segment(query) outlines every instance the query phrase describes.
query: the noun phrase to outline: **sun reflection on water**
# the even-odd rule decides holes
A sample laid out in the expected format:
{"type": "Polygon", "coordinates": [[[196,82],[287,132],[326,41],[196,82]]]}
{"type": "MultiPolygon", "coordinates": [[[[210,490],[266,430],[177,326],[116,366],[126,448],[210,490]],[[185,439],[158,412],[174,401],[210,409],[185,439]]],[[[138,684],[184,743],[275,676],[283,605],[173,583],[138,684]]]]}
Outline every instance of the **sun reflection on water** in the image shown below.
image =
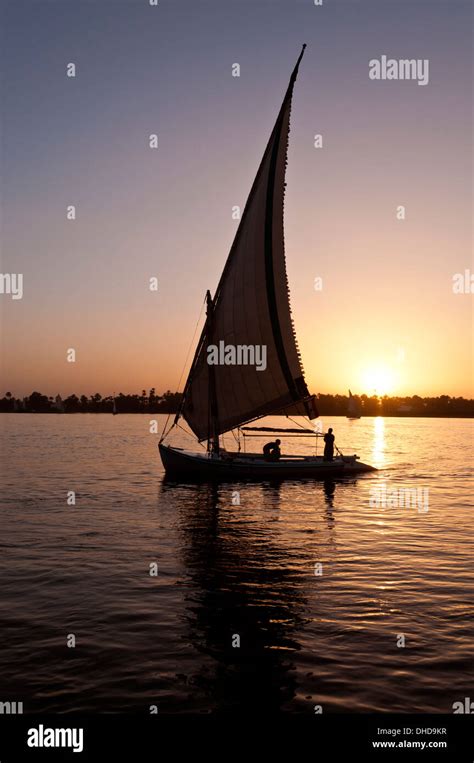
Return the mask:
{"type": "Polygon", "coordinates": [[[383,417],[379,416],[374,418],[373,445],[372,458],[376,465],[380,467],[385,464],[385,422],[383,417]]]}

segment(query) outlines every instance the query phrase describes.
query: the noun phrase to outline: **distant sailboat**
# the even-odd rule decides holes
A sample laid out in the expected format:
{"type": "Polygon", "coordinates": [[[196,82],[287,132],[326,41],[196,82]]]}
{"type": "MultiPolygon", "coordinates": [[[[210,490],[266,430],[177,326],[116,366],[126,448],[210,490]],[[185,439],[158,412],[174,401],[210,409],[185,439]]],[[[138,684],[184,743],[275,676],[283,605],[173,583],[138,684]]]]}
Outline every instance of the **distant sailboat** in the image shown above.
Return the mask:
{"type": "Polygon", "coordinates": [[[349,398],[346,417],[350,419],[361,419],[361,408],[359,403],[354,397],[349,388],[349,398]]]}
{"type": "Polygon", "coordinates": [[[114,394],[113,399],[113,406],[112,413],[114,416],[118,414],[117,408],[116,405],[116,399],[114,394]]]}
{"type": "Polygon", "coordinates": [[[224,449],[219,440],[220,435],[235,429],[294,433],[316,437],[315,428],[282,429],[241,427],[270,414],[298,415],[313,419],[318,416],[314,396],[310,395],[305,381],[290,310],[284,248],[283,208],[291,100],[299,65],[304,52],[303,46],[249,196],[214,298],[208,290],[206,297],[207,316],[183,393],[182,402],[171,428],[183,417],[199,442],[207,441],[207,452],[198,453],[163,444],[170,430],[164,431],[159,443],[159,450],[166,472],[184,478],[281,478],[322,477],[370,471],[374,468],[358,461],[358,456],[338,456],[332,461],[324,461],[321,456],[284,456],[271,462],[259,453],[230,452],[224,449]],[[248,361],[248,352],[265,348],[265,368],[248,361]],[[219,348],[219,362],[210,362],[210,353],[219,348]],[[238,360],[241,347],[247,351],[247,358],[238,360]]]}
{"type": "Polygon", "coordinates": [[[60,395],[58,394],[55,399],[53,406],[52,406],[54,410],[55,410],[59,413],[63,413],[65,412],[65,408],[64,403],[60,395]]]}

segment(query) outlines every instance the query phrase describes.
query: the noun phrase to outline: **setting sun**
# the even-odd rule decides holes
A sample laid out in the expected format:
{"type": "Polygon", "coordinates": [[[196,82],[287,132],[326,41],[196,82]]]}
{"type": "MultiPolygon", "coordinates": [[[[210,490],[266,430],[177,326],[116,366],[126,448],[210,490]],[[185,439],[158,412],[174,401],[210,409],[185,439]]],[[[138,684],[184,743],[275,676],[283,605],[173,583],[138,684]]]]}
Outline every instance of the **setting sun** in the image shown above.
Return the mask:
{"type": "Polygon", "coordinates": [[[385,395],[393,393],[395,384],[395,372],[390,368],[386,366],[374,366],[363,371],[361,376],[362,388],[369,394],[385,395]]]}

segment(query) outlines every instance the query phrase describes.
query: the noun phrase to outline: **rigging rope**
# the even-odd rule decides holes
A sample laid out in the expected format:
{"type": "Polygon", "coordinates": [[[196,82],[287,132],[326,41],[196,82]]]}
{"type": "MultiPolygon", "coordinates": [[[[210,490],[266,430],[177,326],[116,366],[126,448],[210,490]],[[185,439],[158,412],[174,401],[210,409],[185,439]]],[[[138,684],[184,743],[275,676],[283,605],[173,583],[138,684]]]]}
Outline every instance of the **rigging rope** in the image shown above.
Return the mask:
{"type": "MultiPolygon", "coordinates": [[[[178,383],[177,388],[177,393],[179,391],[185,370],[186,369],[191,349],[193,347],[196,334],[199,325],[201,321],[203,310],[206,303],[206,296],[203,301],[199,315],[187,353],[178,383]]],[[[160,444],[175,425],[173,424],[167,432],[165,432],[169,419],[172,414],[169,412],[160,438],[160,444]]]]}
{"type": "MultiPolygon", "coordinates": [[[[287,416],[288,419],[298,426],[303,429],[306,429],[303,425],[296,421],[290,416],[287,416]]],[[[311,423],[310,419],[307,417],[304,418],[308,418],[308,422],[311,423]]]]}
{"type": "MultiPolygon", "coordinates": [[[[178,423],[175,425],[182,430],[185,434],[193,439],[193,443],[195,441],[193,435],[192,435],[183,427],[178,423]]],[[[204,445],[199,441],[198,442],[198,443],[201,447],[205,449],[204,445]]]]}

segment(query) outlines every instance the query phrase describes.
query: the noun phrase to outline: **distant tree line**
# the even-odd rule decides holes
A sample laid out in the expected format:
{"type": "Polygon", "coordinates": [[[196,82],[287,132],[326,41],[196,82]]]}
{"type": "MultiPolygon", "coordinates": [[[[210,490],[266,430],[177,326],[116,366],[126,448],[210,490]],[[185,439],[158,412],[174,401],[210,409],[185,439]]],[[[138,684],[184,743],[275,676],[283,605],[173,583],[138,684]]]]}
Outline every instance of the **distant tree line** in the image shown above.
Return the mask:
{"type": "Polygon", "coordinates": [[[15,398],[10,391],[0,400],[0,412],[55,413],[113,413],[115,408],[116,413],[172,413],[176,411],[182,398],[181,393],[173,393],[169,390],[161,395],[157,395],[153,387],[148,394],[145,389],[140,394],[120,394],[103,397],[98,393],[88,397],[84,395],[79,396],[73,394],[63,399],[58,395],[56,397],[48,396],[36,391],[23,398],[15,398]]]}
{"type": "MultiPolygon", "coordinates": [[[[422,397],[415,395],[409,397],[387,396],[380,397],[375,395],[369,397],[364,394],[359,396],[353,395],[359,405],[362,416],[375,416],[380,415],[384,416],[443,417],[472,417],[474,413],[474,400],[461,397],[451,397],[447,395],[442,395],[438,397],[422,397]]],[[[348,407],[348,397],[344,395],[336,395],[318,394],[318,408],[320,415],[346,415],[348,407]]]]}
{"type": "MultiPolygon", "coordinates": [[[[48,396],[36,391],[23,398],[16,398],[8,391],[0,401],[0,412],[55,413],[112,413],[115,409],[117,413],[176,413],[182,398],[182,394],[169,391],[157,396],[154,387],[147,393],[145,389],[139,394],[120,394],[103,397],[98,393],[91,396],[73,394],[65,398],[48,396]]],[[[437,397],[421,397],[417,395],[409,397],[370,396],[364,395],[353,396],[359,405],[362,416],[378,416],[474,417],[474,400],[444,395],[437,397]]],[[[320,415],[347,415],[348,397],[343,395],[318,394],[318,408],[320,415]]]]}

